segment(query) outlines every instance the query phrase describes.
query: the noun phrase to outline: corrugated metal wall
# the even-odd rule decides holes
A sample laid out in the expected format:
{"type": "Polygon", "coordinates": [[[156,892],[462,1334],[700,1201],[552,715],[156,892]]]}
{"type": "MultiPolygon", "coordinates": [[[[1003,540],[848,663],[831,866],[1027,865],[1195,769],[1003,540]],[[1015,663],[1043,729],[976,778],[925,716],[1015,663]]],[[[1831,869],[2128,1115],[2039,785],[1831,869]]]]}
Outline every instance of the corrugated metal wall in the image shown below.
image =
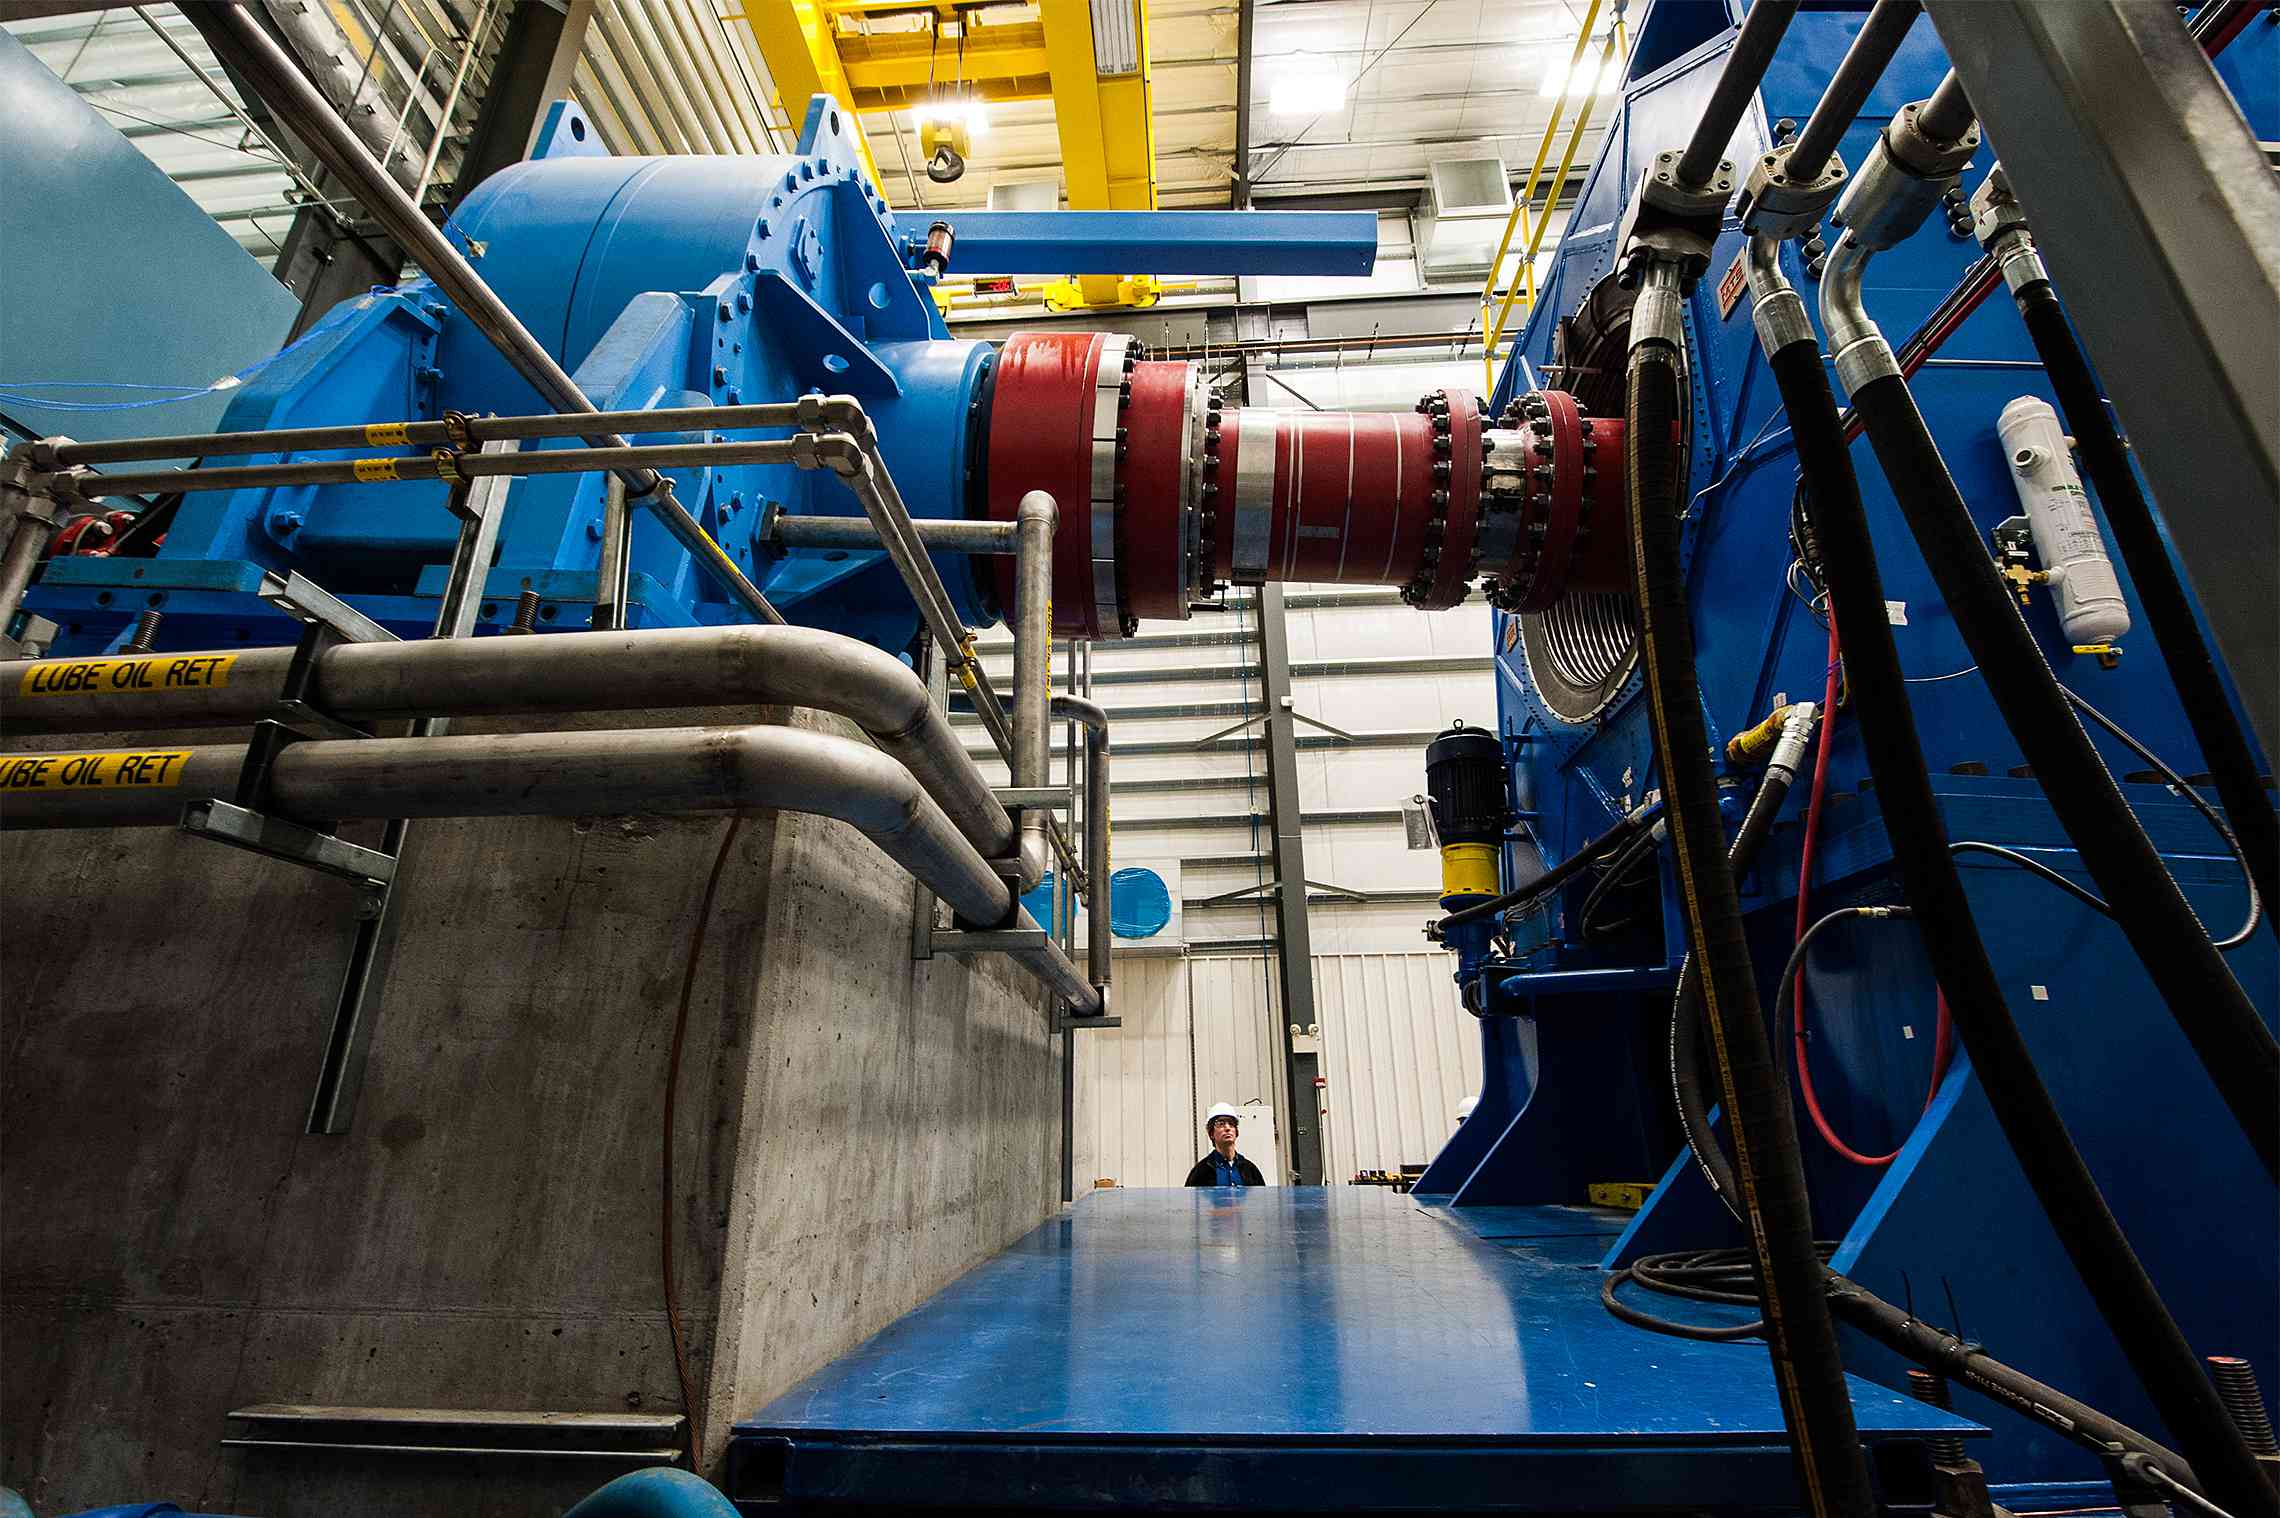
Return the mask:
{"type": "MultiPolygon", "coordinates": [[[[1287,1113],[1272,1026],[1277,999],[1272,959],[1257,956],[1119,957],[1116,1010],[1123,1027],[1079,1036],[1075,1173],[1080,1189],[1103,1177],[1128,1186],[1177,1186],[1203,1149],[1200,1116],[1214,1102],[1267,1102],[1287,1113]]],[[[1452,1129],[1456,1104],[1480,1085],[1478,1025],[1458,1004],[1446,956],[1435,951],[1320,955],[1313,960],[1321,1030],[1320,1069],[1327,1082],[1326,1175],[1336,1183],[1361,1170],[1429,1161],[1452,1129]]]]}

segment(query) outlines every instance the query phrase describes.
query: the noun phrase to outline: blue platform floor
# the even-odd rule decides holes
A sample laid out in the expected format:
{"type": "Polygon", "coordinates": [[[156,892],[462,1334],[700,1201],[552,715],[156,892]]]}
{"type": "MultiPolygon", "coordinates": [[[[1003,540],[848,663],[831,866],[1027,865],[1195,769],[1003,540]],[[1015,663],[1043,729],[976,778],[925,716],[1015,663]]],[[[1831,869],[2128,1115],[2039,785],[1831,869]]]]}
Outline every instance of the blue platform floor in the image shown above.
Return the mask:
{"type": "MultiPolygon", "coordinates": [[[[1336,1511],[1781,1511],[1794,1492],[1779,1412],[1763,1346],[1695,1343],[1622,1326],[1600,1307],[1598,1261],[1623,1220],[1616,1214],[1561,1207],[1482,1210],[1461,1221],[1380,1187],[1108,1191],[1091,1194],[737,1427],[729,1491],[752,1510],[983,1505],[999,1508],[1336,1511]]],[[[1980,1428],[1868,1382],[1854,1382],[1855,1413],[1871,1441],[1980,1428]]]]}

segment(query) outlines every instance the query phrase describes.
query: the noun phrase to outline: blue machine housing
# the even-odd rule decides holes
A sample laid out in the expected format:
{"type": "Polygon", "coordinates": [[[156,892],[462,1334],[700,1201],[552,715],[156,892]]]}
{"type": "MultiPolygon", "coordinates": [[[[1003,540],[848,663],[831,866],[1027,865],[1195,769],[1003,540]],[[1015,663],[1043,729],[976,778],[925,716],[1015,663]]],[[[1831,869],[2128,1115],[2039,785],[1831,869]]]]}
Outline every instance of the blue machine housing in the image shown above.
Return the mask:
{"type": "MultiPolygon", "coordinates": [[[[821,97],[812,105],[795,156],[625,159],[608,155],[570,102],[555,105],[532,158],[479,185],[445,229],[497,292],[603,410],[781,400],[805,393],[853,393],[875,419],[889,467],[917,516],[964,516],[980,454],[975,405],[995,357],[987,344],[953,341],[907,258],[917,250],[865,179],[838,110],[821,97]]],[[[297,569],[405,637],[431,630],[456,532],[442,484],[352,485],[186,494],[152,559],[54,559],[26,604],[62,625],[57,653],[113,647],[144,606],[164,608],[170,646],[290,641],[290,625],[248,595],[266,570],[297,569]]],[[[220,427],[241,430],[551,410],[471,322],[423,279],[344,301],[239,390],[220,427]]],[[[673,471],[678,496],[753,580],[797,620],[900,650],[915,631],[916,617],[882,553],[775,549],[762,536],[769,512],[860,515],[854,496],[829,472],[758,466],[673,471]]],[[[525,477],[513,487],[482,614],[493,625],[509,619],[521,589],[541,595],[541,625],[586,626],[600,558],[604,480],[591,474],[525,477]]],[[[682,626],[736,620],[740,616],[655,520],[636,514],[631,580],[633,626],[682,626]]],[[[997,616],[964,555],[938,555],[936,563],[966,620],[985,625],[997,616]]],[[[652,434],[633,441],[700,441],[689,434],[652,434]]]]}
{"type": "MultiPolygon", "coordinates": [[[[1814,1083],[1833,1127],[1858,1151],[1899,1155],[1876,1169],[1840,1159],[1799,1116],[1820,1234],[1841,1242],[1834,1264],[1877,1292],[1988,1341],[1995,1354],[2143,1428],[2156,1421],[2027,1190],[1962,1056],[1926,1109],[1936,990],[1911,926],[1860,923],[1823,937],[1806,974],[1814,1083]]],[[[2000,860],[1964,855],[1958,862],[2009,998],[2076,1140],[2190,1339],[2207,1353],[2251,1353],[2277,1343],[2271,1187],[2117,929],[2086,907],[2000,860]]],[[[1659,906],[1615,938],[1585,942],[1576,919],[1590,871],[1513,931],[1511,955],[1460,943],[1469,1004],[1486,1007],[1482,1099],[1415,1190],[1462,1208],[1581,1200],[1587,1183],[1662,1176],[1647,1206],[1606,1260],[1612,1268],[1646,1253],[1742,1242],[1695,1169],[1669,1117],[1667,1023],[1686,938],[1675,889],[1659,852],[1659,906]]],[[[1720,277],[1737,268],[1745,239],[1731,215],[1686,313],[1693,436],[1687,564],[1703,700],[1715,744],[1753,725],[1784,700],[1822,700],[1829,633],[1784,578],[1797,467],[1745,296],[1722,302],[1720,277]]],[[[2006,844],[2082,880],[2081,868],[1965,651],[1865,439],[1853,449],[1922,740],[1951,836],[2006,844]]],[[[1686,140],[1717,76],[1743,7],[1725,0],[1657,0],[1642,21],[1618,118],[1583,187],[1540,299],[1494,397],[1499,409],[1554,362],[1555,331],[1610,267],[1625,202],[1645,160],[1686,140]]],[[[1497,710],[1519,826],[1504,852],[1508,887],[1576,851],[1659,786],[1639,672],[1586,723],[1564,720],[1538,692],[1517,616],[1496,615],[1497,710]]],[[[1919,405],[1983,531],[2020,511],[1995,422],[2014,396],[2052,397],[2016,309],[1998,290],[1912,382],[1919,405]]],[[[2204,767],[2131,585],[2117,560],[2135,631],[2115,669],[2073,650],[2041,595],[2024,615],[2058,676],[2189,777],[2204,767]]],[[[1854,723],[1839,714],[1814,873],[1813,908],[1899,899],[1891,855],[1854,723]]],[[[2221,935],[2240,923],[2246,898],[2239,868],[2205,822],[2100,732],[2100,748],[2196,910],[2221,935]]],[[[1730,152],[1737,160],[1772,143],[1772,121],[1807,118],[1868,8],[1830,5],[1797,15],[1730,152]]],[[[1867,305],[1895,343],[1918,326],[1980,252],[1936,218],[1868,267],[1867,305]]],[[[1741,889],[1770,1022],[1773,981],[1792,943],[1806,774],[1741,889]]],[[[1973,1403],[1999,1437],[1980,1457],[1998,1481],[2052,1483],[2037,1495],[2097,1490],[2094,1460],[2006,1411],[1973,1403]]],[[[1929,23],[1920,22],[1841,147],[1856,169],[1900,105],[1929,95],[1948,65],[1929,23]]],[[[2280,28],[2259,21],[2222,61],[2260,138],[2280,137],[2280,28]]],[[[2229,961],[2269,1021],[2277,999],[2273,938],[2261,929],[2229,961]]],[[[1846,1364],[1898,1387],[1903,1365],[1851,1334],[1846,1364]]],[[[1738,825],[1759,773],[1735,770],[1728,825],[1738,825]]],[[[1783,264],[1811,308],[1819,291],[1792,244],[1783,264]]],[[[1991,142],[1966,180],[1968,189],[1997,157],[1991,142]]]]}

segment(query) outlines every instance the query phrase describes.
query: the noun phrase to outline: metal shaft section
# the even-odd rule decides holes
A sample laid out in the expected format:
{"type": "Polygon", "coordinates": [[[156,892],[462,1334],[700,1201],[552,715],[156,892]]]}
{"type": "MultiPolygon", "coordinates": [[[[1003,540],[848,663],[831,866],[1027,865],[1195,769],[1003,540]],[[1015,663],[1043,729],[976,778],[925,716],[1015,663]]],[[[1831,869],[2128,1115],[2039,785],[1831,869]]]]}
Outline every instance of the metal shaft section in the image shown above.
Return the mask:
{"type": "Polygon", "coordinates": [[[1758,0],[1750,8],[1699,122],[1677,165],[1677,178],[1684,187],[1698,188],[1709,183],[1765,73],[1784,32],[1799,7],[1799,0],[1758,0]]]}
{"type": "MultiPolygon", "coordinates": [[[[424,717],[498,717],[779,703],[832,711],[857,723],[935,797],[964,836],[986,857],[1004,857],[1015,846],[1012,822],[918,677],[898,660],[853,638],[811,628],[746,626],[716,629],[568,632],[536,637],[337,644],[317,655],[311,700],[334,716],[365,722],[424,717]]],[[[0,726],[12,734],[159,730],[247,724],[276,713],[294,650],[282,647],[128,658],[0,661],[0,726]]]]}
{"type": "Polygon", "coordinates": [[[1918,127],[1927,136],[1937,140],[1950,140],[1961,137],[1975,122],[1976,116],[1957,72],[1950,68],[1922,109],[1918,118],[1918,127]]]}
{"type": "MultiPolygon", "coordinates": [[[[1621,590],[1628,580],[1620,418],[1591,418],[1564,392],[1532,392],[1500,419],[1484,418],[1467,392],[1428,394],[1409,415],[1226,407],[1190,363],[1150,361],[1096,334],[1057,333],[1013,335],[1001,357],[989,428],[989,509],[995,521],[1011,523],[1022,492],[1035,487],[1090,506],[1063,510],[1054,539],[1053,633],[1073,639],[1126,636],[1138,616],[1181,618],[1227,585],[1298,581],[1399,586],[1413,606],[1453,606],[1483,577],[1500,605],[1539,610],[1573,590],[1621,590]]],[[[1001,560],[995,571],[996,597],[1016,625],[1032,608],[1016,589],[1014,566],[1001,560]]]]}
{"type": "MultiPolygon", "coordinates": [[[[433,223],[379,165],[301,71],[267,35],[251,7],[200,4],[186,13],[219,58],[247,82],[296,137],[308,145],[351,193],[545,400],[563,413],[595,413],[593,403],[433,223]]],[[[774,608],[672,493],[669,481],[644,464],[625,470],[626,485],[747,613],[763,622],[782,622],[774,608]]],[[[584,435],[598,447],[622,447],[624,440],[604,429],[584,435]]]]}
{"type": "Polygon", "coordinates": [[[1793,179],[1809,182],[1818,177],[1922,11],[1921,0],[1877,0],[1792,148],[1787,171],[1793,179]]]}
{"type": "MultiPolygon", "coordinates": [[[[969,921],[995,926],[1017,909],[1009,888],[901,763],[854,741],[787,728],[751,726],[307,742],[278,753],[269,771],[269,807],[285,818],[353,819],[726,811],[768,809],[830,816],[854,826],[969,921]]],[[[7,828],[173,825],[190,804],[234,797],[246,753],[243,745],[8,756],[0,762],[7,828]]],[[[1098,1008],[1098,993],[1059,952],[1046,945],[1013,956],[1083,1013],[1098,1008]]]]}
{"type": "MultiPolygon", "coordinates": [[[[846,549],[880,549],[884,541],[867,519],[831,516],[781,516],[768,527],[767,540],[789,548],[846,549]]],[[[919,519],[914,520],[914,529],[921,543],[931,551],[991,555],[1014,553],[1017,536],[1011,523],[976,520],[919,519]]]]}

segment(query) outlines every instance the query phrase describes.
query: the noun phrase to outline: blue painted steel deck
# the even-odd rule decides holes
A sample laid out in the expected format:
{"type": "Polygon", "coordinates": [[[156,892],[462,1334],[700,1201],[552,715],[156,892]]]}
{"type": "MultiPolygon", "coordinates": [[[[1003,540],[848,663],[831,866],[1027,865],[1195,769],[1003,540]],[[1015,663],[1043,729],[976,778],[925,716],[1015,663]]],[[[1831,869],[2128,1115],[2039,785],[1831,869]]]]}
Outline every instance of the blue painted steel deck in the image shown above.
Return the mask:
{"type": "MultiPolygon", "coordinates": [[[[728,1489],[744,1504],[923,1506],[967,1502],[1054,1508],[1128,1503],[1158,1508],[1596,1511],[1684,1501],[1693,1511],[1786,1505],[1794,1487],[1763,1347],[1686,1342],[1622,1326],[1600,1307],[1597,1262],[1621,1227],[1622,1215],[1565,1207],[1501,1209],[1462,1221],[1378,1187],[1098,1191],[738,1426],[728,1489]]],[[[1872,1440],[1979,1428],[1867,1382],[1855,1382],[1856,1414],[1872,1440]]]]}

